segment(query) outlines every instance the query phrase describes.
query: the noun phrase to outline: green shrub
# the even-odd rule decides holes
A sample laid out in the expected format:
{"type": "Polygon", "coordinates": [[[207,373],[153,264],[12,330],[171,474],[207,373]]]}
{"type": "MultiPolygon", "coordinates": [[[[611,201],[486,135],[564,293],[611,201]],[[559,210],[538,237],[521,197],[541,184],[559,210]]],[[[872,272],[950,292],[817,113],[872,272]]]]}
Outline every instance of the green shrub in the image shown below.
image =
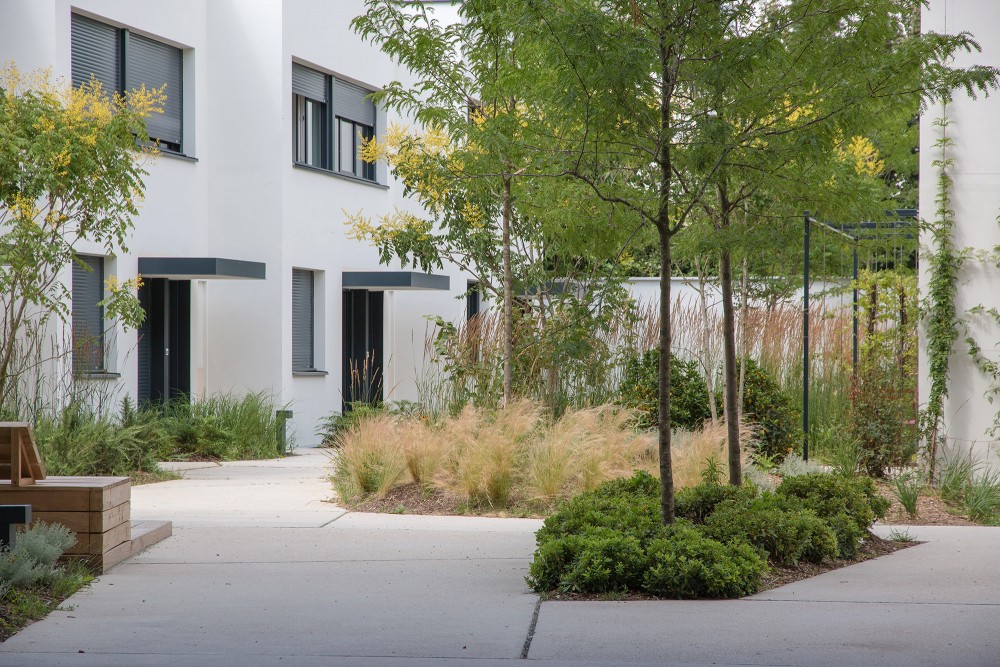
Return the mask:
{"type": "Polygon", "coordinates": [[[833,474],[814,473],[784,479],[777,489],[777,494],[798,498],[821,518],[827,521],[837,536],[839,553],[842,558],[853,558],[861,541],[874,520],[884,517],[891,503],[878,493],[873,481],[867,477],[847,477],[833,474]]]}
{"type": "MultiPolygon", "coordinates": [[[[711,416],[707,386],[696,361],[680,359],[671,355],[670,376],[670,414],[672,427],[696,431],[711,416]]],[[[639,414],[639,426],[645,428],[655,427],[658,422],[658,379],[659,351],[654,349],[630,358],[626,362],[617,402],[637,410],[639,414]]]]}
{"type": "Polygon", "coordinates": [[[755,593],[759,589],[761,576],[767,569],[766,561],[755,549],[746,543],[732,542],[724,544],[702,535],[698,530],[679,522],[662,538],[652,541],[648,548],[649,567],[643,576],[642,587],[646,592],[661,597],[681,599],[712,598],[735,598],[755,593]]]}
{"type": "Polygon", "coordinates": [[[817,563],[826,557],[835,558],[838,553],[838,546],[834,533],[828,525],[813,512],[805,508],[799,499],[770,493],[765,493],[753,499],[739,498],[725,501],[706,519],[705,534],[721,542],[745,542],[766,552],[773,562],[794,566],[801,558],[817,563]]]}
{"type": "Polygon", "coordinates": [[[567,592],[599,593],[620,592],[638,589],[647,566],[645,551],[636,537],[617,531],[604,529],[590,532],[581,540],[579,549],[560,581],[560,588],[567,592]]]}
{"type": "MultiPolygon", "coordinates": [[[[279,452],[277,410],[281,407],[268,392],[249,392],[242,396],[230,394],[217,394],[198,401],[182,398],[172,402],[161,411],[164,423],[175,441],[177,453],[231,460],[274,458],[279,452]]],[[[294,443],[288,442],[285,447],[290,450],[294,443]]]]}
{"type": "Polygon", "coordinates": [[[0,597],[11,589],[21,589],[52,579],[56,573],[54,567],[57,560],[76,540],[74,535],[64,525],[36,522],[18,535],[17,543],[13,550],[4,549],[0,554],[0,597]]]}
{"type": "Polygon", "coordinates": [[[787,454],[793,452],[801,440],[801,412],[787,395],[782,392],[780,387],[772,375],[760,367],[756,361],[748,358],[738,363],[737,374],[740,374],[740,367],[745,364],[743,407],[742,413],[745,420],[757,425],[759,430],[754,445],[758,452],[776,462],[782,461],[787,454]]]}
{"type": "Polygon", "coordinates": [[[548,538],[544,542],[539,538],[539,544],[529,568],[529,574],[526,580],[529,586],[536,591],[550,591],[559,589],[564,574],[570,567],[582,549],[585,538],[580,535],[567,535],[559,537],[548,538]]]}
{"type": "Polygon", "coordinates": [[[645,542],[658,534],[662,527],[659,497],[646,495],[601,495],[597,492],[585,492],[562,504],[557,512],[548,517],[537,534],[538,545],[553,539],[585,533],[596,528],[607,528],[627,534],[645,542]]]}
{"type": "Polygon", "coordinates": [[[106,416],[97,416],[78,404],[70,404],[54,418],[42,417],[35,425],[36,442],[48,473],[54,475],[99,475],[122,476],[136,471],[155,472],[159,469],[157,463],[171,450],[171,439],[167,430],[155,414],[143,413],[131,415],[125,423],[106,416]]]}
{"type": "Polygon", "coordinates": [[[632,477],[624,477],[606,481],[593,490],[593,494],[598,497],[609,498],[638,495],[659,498],[661,493],[661,487],[660,480],[644,470],[634,471],[632,477]]]}
{"type": "Polygon", "coordinates": [[[695,523],[704,523],[707,517],[713,513],[718,505],[724,501],[740,497],[751,498],[756,495],[756,490],[753,486],[739,487],[714,483],[704,483],[678,491],[675,496],[675,515],[689,520],[695,523]]]}

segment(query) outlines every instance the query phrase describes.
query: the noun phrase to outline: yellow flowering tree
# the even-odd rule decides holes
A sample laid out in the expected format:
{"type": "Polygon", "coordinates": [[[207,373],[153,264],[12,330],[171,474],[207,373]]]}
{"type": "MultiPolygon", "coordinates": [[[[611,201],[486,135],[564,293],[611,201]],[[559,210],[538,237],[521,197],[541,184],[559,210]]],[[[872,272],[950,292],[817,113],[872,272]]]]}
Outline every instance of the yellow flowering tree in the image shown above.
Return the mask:
{"type": "MultiPolygon", "coordinates": [[[[42,361],[37,354],[23,354],[22,341],[42,331],[52,318],[67,319],[69,294],[62,280],[82,241],[100,244],[109,254],[123,250],[143,193],[144,162],[156,152],[146,144],[145,116],[161,111],[164,91],[145,88],[122,95],[105,93],[97,81],[76,88],[52,81],[48,71],[22,73],[12,65],[0,70],[0,407],[11,411],[19,377],[42,361]]],[[[104,312],[128,326],[138,326],[143,315],[135,294],[139,279],[125,281],[109,280],[104,312]]]]}

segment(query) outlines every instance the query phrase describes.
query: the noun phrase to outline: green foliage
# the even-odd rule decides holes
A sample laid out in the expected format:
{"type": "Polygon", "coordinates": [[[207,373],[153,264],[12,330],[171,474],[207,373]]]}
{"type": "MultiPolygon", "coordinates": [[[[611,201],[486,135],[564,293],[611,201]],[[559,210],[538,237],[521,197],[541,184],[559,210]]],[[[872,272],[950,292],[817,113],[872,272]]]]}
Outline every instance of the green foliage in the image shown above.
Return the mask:
{"type": "Polygon", "coordinates": [[[737,542],[721,543],[705,536],[697,530],[678,523],[674,529],[666,532],[669,536],[651,541],[648,550],[649,567],[643,577],[642,589],[656,596],[675,599],[736,598],[754,593],[759,589],[761,577],[767,570],[766,560],[749,544],[737,542]]]}
{"type": "Polygon", "coordinates": [[[127,416],[127,421],[120,421],[110,417],[97,415],[78,404],[71,404],[62,410],[56,418],[42,417],[35,425],[36,440],[48,473],[55,475],[100,475],[123,476],[135,471],[154,472],[158,470],[157,463],[172,451],[172,439],[167,427],[155,412],[143,412],[127,416]]]}
{"type": "MultiPolygon", "coordinates": [[[[692,430],[700,429],[705,420],[710,418],[709,396],[706,383],[700,372],[698,363],[693,360],[685,360],[671,355],[670,368],[670,415],[671,427],[692,430]]],[[[627,359],[617,399],[618,403],[637,410],[639,415],[638,426],[645,428],[654,427],[659,421],[658,399],[659,350],[653,349],[627,359]]]]}
{"type": "MultiPolygon", "coordinates": [[[[6,315],[0,319],[0,406],[12,401],[20,377],[43,362],[38,351],[18,347],[53,319],[67,320],[69,295],[61,276],[84,244],[111,255],[123,248],[143,192],[144,158],[141,142],[146,140],[145,116],[163,104],[163,91],[140,91],[112,97],[102,93],[99,83],[91,82],[73,90],[50,81],[47,71],[24,75],[11,65],[0,68],[0,309],[6,315]]],[[[107,318],[131,327],[139,326],[143,314],[134,292],[136,282],[108,280],[109,298],[104,302],[107,318]]]]}
{"type": "Polygon", "coordinates": [[[135,409],[130,402],[124,401],[117,417],[96,414],[77,402],[63,409],[56,417],[42,416],[35,425],[36,440],[48,473],[56,475],[98,475],[127,476],[134,472],[159,472],[158,462],[169,458],[194,456],[232,460],[272,458],[277,455],[277,425],[275,415],[276,406],[269,394],[258,392],[242,396],[218,395],[193,404],[179,399],[164,407],[157,406],[135,409]]]}
{"type": "Polygon", "coordinates": [[[892,491],[911,519],[917,517],[917,504],[920,493],[924,485],[924,477],[914,470],[910,472],[899,474],[892,479],[892,491]]]}
{"type": "Polygon", "coordinates": [[[866,477],[847,477],[831,474],[815,473],[784,479],[777,489],[777,494],[800,499],[804,506],[829,523],[837,537],[839,553],[842,558],[853,558],[866,532],[875,520],[884,516],[889,507],[889,502],[879,494],[872,480],[866,477]]]}
{"type": "Polygon", "coordinates": [[[781,460],[795,449],[801,438],[801,413],[789,397],[782,391],[776,380],[753,359],[746,359],[738,363],[737,375],[740,371],[739,366],[745,364],[744,379],[743,418],[749,422],[756,424],[759,430],[754,443],[756,451],[777,461],[781,460]]]}
{"type": "Polygon", "coordinates": [[[64,566],[56,565],[57,560],[75,541],[75,536],[64,525],[35,522],[19,533],[15,549],[0,551],[0,641],[5,640],[15,632],[32,621],[38,620],[54,609],[67,597],[93,579],[82,562],[73,561],[64,566]]]}
{"type": "Polygon", "coordinates": [[[801,501],[790,497],[767,492],[755,498],[731,499],[719,504],[714,512],[706,519],[705,530],[707,535],[721,542],[741,541],[763,550],[773,562],[793,566],[801,559],[820,563],[825,557],[835,558],[838,553],[837,541],[832,529],[812,511],[805,508],[801,501]]]}
{"type": "Polygon", "coordinates": [[[962,506],[964,512],[974,521],[985,523],[995,522],[1000,511],[1000,471],[994,470],[982,470],[973,474],[967,482],[964,490],[962,506]]]}
{"type": "Polygon", "coordinates": [[[738,487],[727,484],[723,485],[716,482],[707,482],[677,492],[675,499],[675,511],[677,516],[687,519],[695,523],[701,524],[715,511],[717,506],[722,502],[739,498],[752,499],[756,494],[756,489],[749,485],[738,487]]]}
{"type": "Polygon", "coordinates": [[[858,372],[852,388],[848,435],[857,442],[861,468],[871,476],[884,477],[888,469],[909,464],[916,453],[918,438],[916,403],[917,351],[917,288],[915,276],[903,276],[894,272],[864,273],[859,277],[858,286],[862,294],[860,319],[867,331],[860,346],[858,372]]]}
{"type": "MultiPolygon", "coordinates": [[[[279,452],[277,410],[282,407],[268,391],[258,391],[243,395],[229,394],[217,394],[198,401],[179,399],[170,403],[163,412],[163,420],[175,443],[175,452],[180,455],[192,455],[229,460],[273,458],[283,452],[279,452]]],[[[289,451],[294,444],[290,439],[286,446],[289,451]]]]}
{"type": "Polygon", "coordinates": [[[606,530],[589,532],[583,541],[570,566],[563,575],[560,581],[560,589],[569,592],[604,593],[625,591],[638,588],[641,582],[641,577],[646,568],[647,555],[636,537],[619,531],[606,530]]]}
{"type": "Polygon", "coordinates": [[[546,519],[537,534],[539,544],[561,537],[581,534],[596,528],[605,528],[631,535],[645,542],[661,531],[659,496],[651,494],[634,494],[625,490],[609,495],[602,484],[597,490],[581,494],[561,505],[557,511],[546,519]]]}
{"type": "Polygon", "coordinates": [[[949,173],[955,161],[947,154],[953,141],[945,132],[951,122],[945,117],[934,121],[934,126],[942,128],[942,136],[934,143],[941,156],[931,163],[938,170],[934,221],[925,225],[924,232],[930,232],[930,248],[921,254],[927,269],[928,280],[925,302],[923,306],[929,386],[928,398],[923,421],[928,445],[928,457],[931,462],[931,478],[936,457],[944,413],[944,400],[947,396],[950,371],[950,358],[959,333],[959,322],[955,301],[959,271],[963,263],[963,254],[956,249],[954,239],[955,217],[951,201],[952,178],[949,173]]]}
{"type": "Polygon", "coordinates": [[[38,521],[19,534],[15,548],[11,551],[5,550],[0,553],[0,590],[4,593],[11,589],[26,588],[52,578],[55,574],[54,566],[57,560],[76,540],[74,535],[66,527],[59,524],[48,524],[38,521]]]}

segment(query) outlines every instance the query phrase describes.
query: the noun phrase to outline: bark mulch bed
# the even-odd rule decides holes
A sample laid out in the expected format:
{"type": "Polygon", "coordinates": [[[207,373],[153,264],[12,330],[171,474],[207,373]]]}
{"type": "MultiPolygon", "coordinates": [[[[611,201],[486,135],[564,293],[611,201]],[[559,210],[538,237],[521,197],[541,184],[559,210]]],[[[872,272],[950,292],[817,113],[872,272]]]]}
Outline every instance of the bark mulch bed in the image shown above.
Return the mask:
{"type": "Polygon", "coordinates": [[[925,489],[917,499],[917,515],[911,518],[904,509],[895,495],[890,484],[880,481],[875,483],[881,494],[890,501],[891,506],[884,519],[879,523],[891,525],[971,526],[978,525],[962,515],[940,498],[933,489],[925,489]]]}
{"type": "Polygon", "coordinates": [[[383,499],[372,498],[350,506],[351,511],[381,513],[439,515],[468,515],[503,518],[545,518],[554,508],[515,503],[514,506],[499,510],[479,505],[470,507],[463,498],[437,489],[424,490],[417,484],[412,482],[392,488],[383,499]]]}

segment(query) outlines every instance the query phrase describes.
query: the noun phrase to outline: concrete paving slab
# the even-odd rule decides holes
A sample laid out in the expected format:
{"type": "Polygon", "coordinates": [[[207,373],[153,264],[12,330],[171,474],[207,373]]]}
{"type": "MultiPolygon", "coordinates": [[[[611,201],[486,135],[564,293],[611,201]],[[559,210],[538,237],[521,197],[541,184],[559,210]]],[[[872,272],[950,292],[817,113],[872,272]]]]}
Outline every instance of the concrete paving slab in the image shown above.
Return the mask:
{"type": "Polygon", "coordinates": [[[1000,605],[880,604],[746,600],[742,601],[584,602],[543,602],[529,658],[575,660],[582,664],[616,660],[621,663],[748,665],[795,665],[805,667],[831,667],[849,665],[915,667],[959,666],[978,667],[1000,664],[1000,605]]]}
{"type": "Polygon", "coordinates": [[[242,527],[185,527],[177,529],[169,541],[152,547],[130,562],[143,563],[178,563],[313,562],[427,560],[516,559],[527,565],[534,548],[533,533],[488,532],[442,531],[410,531],[366,530],[337,527],[342,518],[324,530],[291,528],[263,529],[251,534],[242,527]]]}
{"type": "Polygon", "coordinates": [[[910,532],[915,538],[929,540],[890,555],[824,574],[757,595],[752,599],[828,601],[882,603],[992,604],[1000,604],[1000,578],[996,575],[1000,564],[1000,528],[974,527],[931,527],[910,532]]]}
{"type": "Polygon", "coordinates": [[[161,564],[134,562],[123,565],[71,599],[74,610],[54,612],[45,622],[30,626],[0,648],[0,664],[7,651],[116,654],[126,647],[153,655],[169,655],[177,651],[186,655],[302,655],[512,658],[519,657],[537,597],[525,590],[523,559],[484,559],[275,563],[161,564]]]}

